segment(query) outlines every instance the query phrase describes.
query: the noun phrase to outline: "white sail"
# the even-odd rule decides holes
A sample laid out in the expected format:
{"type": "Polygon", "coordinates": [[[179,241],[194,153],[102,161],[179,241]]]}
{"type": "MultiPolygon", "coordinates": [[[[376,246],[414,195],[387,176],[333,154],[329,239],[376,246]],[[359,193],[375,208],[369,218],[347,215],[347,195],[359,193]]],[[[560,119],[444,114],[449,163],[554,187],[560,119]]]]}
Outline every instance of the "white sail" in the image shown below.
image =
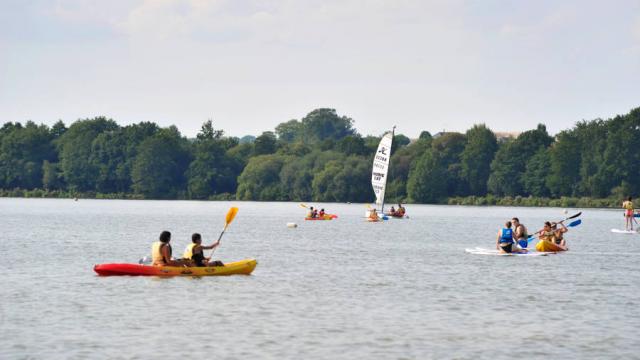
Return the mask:
{"type": "Polygon", "coordinates": [[[386,133],[381,140],[374,158],[372,172],[372,177],[371,181],[374,192],[376,196],[376,204],[382,204],[384,200],[389,164],[391,153],[392,142],[393,138],[392,133],[386,133]]]}

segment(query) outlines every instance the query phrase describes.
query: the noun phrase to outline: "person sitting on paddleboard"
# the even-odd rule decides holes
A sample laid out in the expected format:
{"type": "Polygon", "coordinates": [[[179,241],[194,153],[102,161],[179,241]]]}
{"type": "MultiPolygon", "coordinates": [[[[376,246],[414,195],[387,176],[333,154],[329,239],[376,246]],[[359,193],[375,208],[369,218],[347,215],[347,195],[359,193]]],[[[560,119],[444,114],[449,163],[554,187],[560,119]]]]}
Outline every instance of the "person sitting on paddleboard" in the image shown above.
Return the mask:
{"type": "Polygon", "coordinates": [[[528,246],[528,236],[527,229],[524,225],[520,223],[519,219],[517,217],[513,217],[511,221],[513,225],[514,229],[514,238],[515,240],[522,249],[526,249],[528,246]]]}
{"type": "Polygon", "coordinates": [[[511,221],[507,221],[504,228],[500,229],[496,241],[496,248],[502,253],[523,252],[515,247],[514,248],[513,232],[512,225],[511,221]]]}
{"type": "Polygon", "coordinates": [[[623,202],[622,206],[625,210],[624,214],[625,218],[625,229],[633,231],[634,210],[634,206],[633,201],[631,196],[629,196],[627,200],[623,202]]]}
{"type": "Polygon", "coordinates": [[[202,246],[202,236],[198,233],[194,233],[192,236],[192,244],[189,244],[185,250],[182,258],[192,261],[194,265],[198,267],[211,266],[221,266],[225,265],[220,261],[207,262],[211,259],[204,256],[203,250],[207,250],[214,249],[219,246],[219,240],[211,245],[207,246],[202,246]]]}
{"type": "Polygon", "coordinates": [[[551,223],[551,228],[554,232],[554,238],[555,244],[559,245],[563,247],[566,247],[566,242],[563,236],[564,233],[568,232],[568,228],[565,226],[563,222],[560,222],[561,228],[558,228],[558,223],[551,223]]]}
{"type": "Polygon", "coordinates": [[[176,260],[172,259],[172,249],[169,243],[171,239],[171,233],[168,231],[164,231],[160,234],[159,241],[152,243],[152,264],[155,266],[189,266],[188,262],[183,260],[176,260]]]}

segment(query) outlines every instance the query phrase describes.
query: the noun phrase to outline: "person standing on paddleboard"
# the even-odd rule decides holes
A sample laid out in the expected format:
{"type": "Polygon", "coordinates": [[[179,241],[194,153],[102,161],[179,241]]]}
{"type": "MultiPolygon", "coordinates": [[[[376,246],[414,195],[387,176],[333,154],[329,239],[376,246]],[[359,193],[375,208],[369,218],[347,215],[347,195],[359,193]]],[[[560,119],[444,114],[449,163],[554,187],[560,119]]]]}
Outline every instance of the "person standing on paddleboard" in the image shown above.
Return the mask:
{"type": "Polygon", "coordinates": [[[634,208],[633,201],[631,196],[629,196],[627,200],[623,202],[622,206],[625,212],[624,211],[625,221],[625,229],[628,231],[633,231],[634,212],[634,208]]]}
{"type": "Polygon", "coordinates": [[[515,217],[511,219],[514,229],[514,238],[518,244],[522,249],[526,249],[528,246],[528,234],[526,226],[520,223],[519,218],[515,217]]]}

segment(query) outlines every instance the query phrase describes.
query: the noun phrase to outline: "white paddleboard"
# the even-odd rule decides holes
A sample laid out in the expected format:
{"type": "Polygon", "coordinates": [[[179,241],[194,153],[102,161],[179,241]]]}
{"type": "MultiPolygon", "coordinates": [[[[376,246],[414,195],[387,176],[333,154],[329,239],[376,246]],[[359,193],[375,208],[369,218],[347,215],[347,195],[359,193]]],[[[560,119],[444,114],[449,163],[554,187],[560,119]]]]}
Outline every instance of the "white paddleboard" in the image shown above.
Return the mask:
{"type": "Polygon", "coordinates": [[[505,256],[545,256],[549,254],[548,252],[538,252],[516,253],[502,253],[495,249],[486,249],[478,247],[474,249],[470,249],[468,248],[464,250],[468,253],[479,255],[505,256]]]}
{"type": "Polygon", "coordinates": [[[635,231],[627,230],[615,229],[611,229],[612,234],[613,233],[628,234],[638,234],[638,232],[634,230],[635,231]]]}

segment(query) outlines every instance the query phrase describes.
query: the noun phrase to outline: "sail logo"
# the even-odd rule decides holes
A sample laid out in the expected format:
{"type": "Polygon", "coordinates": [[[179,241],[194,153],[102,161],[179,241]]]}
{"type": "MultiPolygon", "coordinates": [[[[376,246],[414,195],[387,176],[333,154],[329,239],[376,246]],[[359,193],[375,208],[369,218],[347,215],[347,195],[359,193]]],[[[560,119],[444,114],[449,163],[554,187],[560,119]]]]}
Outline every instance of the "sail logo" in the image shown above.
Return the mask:
{"type": "Polygon", "coordinates": [[[373,172],[372,175],[373,179],[377,181],[381,181],[385,176],[385,174],[381,173],[373,172]]]}
{"type": "Polygon", "coordinates": [[[381,147],[379,151],[377,152],[380,153],[386,156],[387,155],[386,150],[387,152],[387,148],[385,147],[381,147]]]}

